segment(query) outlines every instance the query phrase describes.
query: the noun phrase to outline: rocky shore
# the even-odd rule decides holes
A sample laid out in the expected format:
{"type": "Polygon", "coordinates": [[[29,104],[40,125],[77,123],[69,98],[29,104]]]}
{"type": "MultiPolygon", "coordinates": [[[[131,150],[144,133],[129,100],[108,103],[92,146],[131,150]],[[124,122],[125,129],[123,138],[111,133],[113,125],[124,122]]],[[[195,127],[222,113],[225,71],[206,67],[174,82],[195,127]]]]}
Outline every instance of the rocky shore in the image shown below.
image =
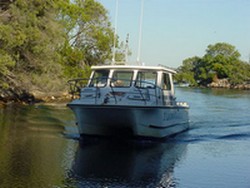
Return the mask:
{"type": "Polygon", "coordinates": [[[50,92],[44,92],[36,90],[34,91],[29,91],[29,92],[20,88],[10,88],[6,89],[0,89],[0,106],[9,105],[7,104],[16,103],[26,104],[45,103],[62,102],[66,102],[70,101],[72,96],[66,91],[50,92]]]}
{"type": "Polygon", "coordinates": [[[210,84],[208,84],[208,87],[211,88],[221,88],[234,89],[249,90],[250,90],[250,83],[248,82],[247,82],[240,84],[235,84],[235,85],[228,83],[230,82],[226,79],[221,79],[219,80],[215,81],[217,82],[213,82],[210,84]]]}

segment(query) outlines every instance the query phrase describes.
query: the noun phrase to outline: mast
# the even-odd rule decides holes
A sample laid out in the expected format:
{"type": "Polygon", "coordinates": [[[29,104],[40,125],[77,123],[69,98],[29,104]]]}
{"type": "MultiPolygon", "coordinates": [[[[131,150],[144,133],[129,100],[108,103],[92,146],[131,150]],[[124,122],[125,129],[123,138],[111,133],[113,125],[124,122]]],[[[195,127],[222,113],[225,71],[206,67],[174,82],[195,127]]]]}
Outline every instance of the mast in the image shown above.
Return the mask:
{"type": "Polygon", "coordinates": [[[142,32],[142,25],[143,21],[144,7],[144,0],[141,0],[141,12],[139,26],[139,34],[138,47],[137,62],[140,66],[141,64],[141,58],[140,60],[141,56],[141,48],[142,32]]]}
{"type": "Polygon", "coordinates": [[[112,65],[116,64],[115,63],[115,59],[116,49],[117,33],[117,24],[118,10],[118,6],[119,2],[118,1],[120,0],[116,0],[116,4],[115,17],[115,28],[114,37],[113,50],[112,65]]]}

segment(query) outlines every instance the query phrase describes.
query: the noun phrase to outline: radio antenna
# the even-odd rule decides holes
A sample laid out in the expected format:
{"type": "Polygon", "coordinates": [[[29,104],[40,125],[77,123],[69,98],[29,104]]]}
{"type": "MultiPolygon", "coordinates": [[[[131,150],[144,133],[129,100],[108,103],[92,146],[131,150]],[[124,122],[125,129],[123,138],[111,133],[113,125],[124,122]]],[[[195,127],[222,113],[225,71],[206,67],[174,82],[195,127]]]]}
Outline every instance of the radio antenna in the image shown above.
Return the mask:
{"type": "Polygon", "coordinates": [[[114,36],[113,51],[112,64],[115,64],[115,58],[116,52],[116,48],[117,34],[117,24],[118,10],[118,6],[119,2],[118,1],[120,0],[116,0],[116,4],[115,17],[115,29],[114,36]]]}
{"type": "Polygon", "coordinates": [[[137,62],[140,66],[141,62],[140,61],[141,56],[140,58],[141,54],[141,48],[142,32],[142,25],[143,21],[144,7],[144,0],[141,0],[141,12],[139,26],[139,34],[138,47],[137,62]]]}

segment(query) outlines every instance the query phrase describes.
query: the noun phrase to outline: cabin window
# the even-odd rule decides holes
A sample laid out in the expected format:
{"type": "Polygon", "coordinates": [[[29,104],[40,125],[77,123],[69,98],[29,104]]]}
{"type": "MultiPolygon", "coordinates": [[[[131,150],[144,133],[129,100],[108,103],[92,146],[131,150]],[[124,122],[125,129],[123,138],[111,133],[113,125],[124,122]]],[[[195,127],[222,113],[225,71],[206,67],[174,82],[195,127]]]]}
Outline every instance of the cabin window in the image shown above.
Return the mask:
{"type": "Polygon", "coordinates": [[[155,72],[148,72],[150,71],[145,72],[139,71],[137,75],[135,86],[139,88],[155,88],[157,79],[157,73],[155,72]]]}
{"type": "Polygon", "coordinates": [[[171,90],[171,88],[170,75],[166,73],[163,73],[162,82],[162,89],[165,90],[171,90]]]}
{"type": "Polygon", "coordinates": [[[114,87],[130,87],[131,85],[132,80],[133,76],[133,72],[131,71],[114,71],[113,76],[111,80],[111,86],[114,87]]]}
{"type": "Polygon", "coordinates": [[[105,87],[107,83],[107,80],[109,75],[109,71],[107,70],[96,70],[94,73],[93,78],[92,78],[89,86],[92,87],[105,87]]]}

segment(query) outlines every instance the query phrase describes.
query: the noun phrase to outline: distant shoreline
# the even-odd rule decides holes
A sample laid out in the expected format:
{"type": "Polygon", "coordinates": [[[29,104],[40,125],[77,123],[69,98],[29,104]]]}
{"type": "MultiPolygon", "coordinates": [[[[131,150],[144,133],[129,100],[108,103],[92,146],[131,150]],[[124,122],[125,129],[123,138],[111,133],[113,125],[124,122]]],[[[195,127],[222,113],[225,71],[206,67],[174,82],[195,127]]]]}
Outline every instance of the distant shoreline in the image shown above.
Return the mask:
{"type": "Polygon", "coordinates": [[[208,84],[205,86],[201,85],[195,86],[190,85],[187,83],[176,83],[175,85],[178,87],[188,87],[193,88],[191,87],[207,88],[220,88],[225,89],[242,90],[250,90],[250,83],[235,84],[231,84],[225,79],[221,79],[223,80],[218,80],[217,82],[213,82],[209,84],[208,84]]]}

